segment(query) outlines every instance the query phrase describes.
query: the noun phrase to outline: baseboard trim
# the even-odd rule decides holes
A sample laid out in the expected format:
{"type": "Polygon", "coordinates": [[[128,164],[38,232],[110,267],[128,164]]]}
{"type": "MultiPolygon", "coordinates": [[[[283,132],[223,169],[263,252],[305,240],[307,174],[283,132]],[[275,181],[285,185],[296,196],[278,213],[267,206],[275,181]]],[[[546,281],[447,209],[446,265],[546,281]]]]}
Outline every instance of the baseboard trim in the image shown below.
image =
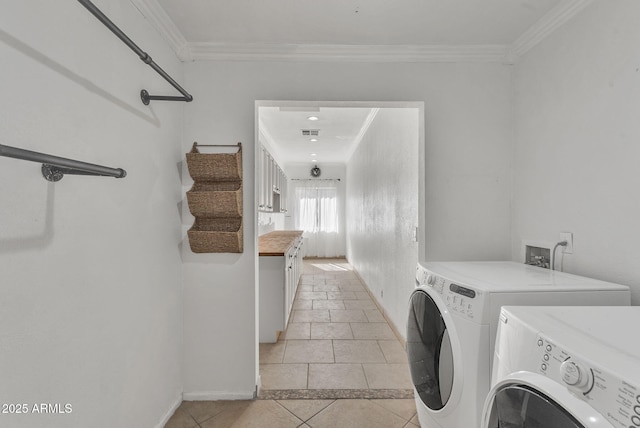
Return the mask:
{"type": "Polygon", "coordinates": [[[156,428],[163,428],[167,423],[181,404],[183,400],[183,394],[179,392],[178,396],[170,408],[165,414],[158,425],[156,425],[156,428]]]}
{"type": "Polygon", "coordinates": [[[188,401],[206,401],[229,400],[251,400],[255,398],[255,392],[253,389],[252,391],[240,392],[218,391],[185,392],[183,394],[183,400],[188,401]]]}
{"type": "Polygon", "coordinates": [[[352,264],[347,260],[351,264],[353,271],[364,286],[367,292],[377,307],[382,314],[394,334],[399,341],[403,348],[406,350],[406,341],[394,323],[389,317],[387,312],[378,300],[375,294],[371,290],[364,279],[361,276],[352,264]]]}

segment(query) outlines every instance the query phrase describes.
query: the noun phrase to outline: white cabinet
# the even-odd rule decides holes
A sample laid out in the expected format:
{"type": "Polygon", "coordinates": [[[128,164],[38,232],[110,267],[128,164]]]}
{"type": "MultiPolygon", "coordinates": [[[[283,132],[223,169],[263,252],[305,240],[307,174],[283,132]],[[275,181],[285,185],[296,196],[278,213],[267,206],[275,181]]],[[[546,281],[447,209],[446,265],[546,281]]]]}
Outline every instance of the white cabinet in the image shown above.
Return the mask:
{"type": "Polygon", "coordinates": [[[303,246],[302,236],[296,240],[294,244],[287,253],[287,267],[285,281],[285,319],[284,326],[286,327],[295,297],[300,277],[302,272],[303,246]]]}
{"type": "MultiPolygon", "coordinates": [[[[259,260],[259,339],[260,343],[275,343],[280,333],[285,330],[288,323],[302,270],[303,246],[302,232],[297,232],[296,237],[283,255],[260,255],[259,260]]],[[[268,235],[276,235],[280,233],[290,233],[291,231],[285,232],[273,232],[268,235]]]]}
{"type": "Polygon", "coordinates": [[[257,189],[258,195],[258,211],[266,211],[266,194],[267,194],[265,181],[264,178],[266,175],[265,171],[266,165],[266,150],[261,146],[257,161],[258,163],[258,180],[259,180],[257,189]]]}
{"type": "Polygon", "coordinates": [[[259,181],[258,190],[259,197],[258,210],[266,212],[286,212],[286,198],[287,200],[286,190],[287,179],[284,172],[271,155],[263,146],[261,146],[258,161],[258,177],[259,181]]]}

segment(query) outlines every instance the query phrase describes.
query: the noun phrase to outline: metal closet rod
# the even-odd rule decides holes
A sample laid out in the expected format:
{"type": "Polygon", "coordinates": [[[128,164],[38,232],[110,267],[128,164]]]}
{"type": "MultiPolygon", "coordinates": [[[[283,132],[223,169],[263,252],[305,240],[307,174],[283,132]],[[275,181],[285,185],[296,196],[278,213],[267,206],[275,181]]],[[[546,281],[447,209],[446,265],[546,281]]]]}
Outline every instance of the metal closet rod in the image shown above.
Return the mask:
{"type": "Polygon", "coordinates": [[[122,178],[126,176],[126,171],[119,168],[112,168],[70,159],[8,146],[0,144],[0,156],[1,156],[42,163],[42,171],[44,178],[50,181],[59,181],[65,174],[82,175],[107,176],[118,178],[122,178]]]}
{"type": "Polygon", "coordinates": [[[191,102],[194,98],[184,89],[160,67],[156,64],[148,54],[141,49],[100,10],[90,0],[77,0],[110,30],[123,42],[138,55],[141,60],[152,68],[184,96],[164,96],[150,95],[147,90],[143,89],[140,94],[143,104],[148,105],[151,100],[176,101],[180,101],[191,102]]]}
{"type": "Polygon", "coordinates": [[[233,144],[200,144],[196,142],[194,142],[194,146],[199,147],[241,147],[241,143],[233,144]]]}

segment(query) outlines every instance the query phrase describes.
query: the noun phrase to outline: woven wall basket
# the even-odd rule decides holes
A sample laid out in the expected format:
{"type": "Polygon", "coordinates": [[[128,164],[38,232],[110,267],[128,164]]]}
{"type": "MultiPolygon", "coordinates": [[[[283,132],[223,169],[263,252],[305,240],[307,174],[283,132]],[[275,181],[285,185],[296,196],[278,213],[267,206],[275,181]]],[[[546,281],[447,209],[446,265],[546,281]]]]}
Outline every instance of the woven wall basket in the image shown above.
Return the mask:
{"type": "Polygon", "coordinates": [[[242,197],[242,182],[195,182],[193,186],[187,193],[187,198],[189,209],[192,215],[196,217],[216,218],[233,217],[242,217],[243,204],[242,197]]]}
{"type": "Polygon", "coordinates": [[[208,218],[197,218],[194,224],[188,231],[189,244],[192,252],[197,253],[243,253],[243,230],[241,218],[224,218],[220,219],[208,218]]]}
{"type": "MultiPolygon", "coordinates": [[[[235,153],[218,152],[210,153],[201,153],[198,144],[194,143],[191,151],[185,155],[189,172],[194,181],[192,188],[187,193],[187,200],[190,212],[195,218],[194,225],[187,231],[191,250],[195,253],[243,253],[243,219],[242,166],[242,145],[230,146],[238,149],[235,153]]],[[[231,147],[226,145],[202,145],[214,151],[224,151],[223,147],[231,147]]]]}
{"type": "Polygon", "coordinates": [[[197,147],[197,143],[194,143],[191,151],[186,154],[187,165],[190,176],[196,181],[227,181],[242,180],[242,146],[238,143],[238,152],[234,153],[200,153],[197,147]]]}

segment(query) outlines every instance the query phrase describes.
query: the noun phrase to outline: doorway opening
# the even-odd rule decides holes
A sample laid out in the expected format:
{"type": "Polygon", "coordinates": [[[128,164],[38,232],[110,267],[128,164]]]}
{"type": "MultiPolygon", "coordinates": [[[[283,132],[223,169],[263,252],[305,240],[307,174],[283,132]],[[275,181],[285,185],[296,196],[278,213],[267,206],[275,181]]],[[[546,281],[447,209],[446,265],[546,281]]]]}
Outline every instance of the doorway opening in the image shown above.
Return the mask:
{"type": "MultiPolygon", "coordinates": [[[[340,399],[347,388],[362,396],[375,396],[385,390],[409,394],[403,384],[377,383],[375,379],[402,379],[406,362],[402,345],[402,323],[396,320],[407,317],[398,313],[398,306],[406,307],[412,286],[413,270],[420,254],[424,252],[424,239],[418,239],[419,231],[424,231],[424,105],[420,102],[338,102],[256,101],[256,208],[255,240],[279,231],[303,231],[304,264],[292,293],[290,307],[282,305],[287,312],[280,336],[276,335],[275,342],[259,344],[256,368],[262,396],[290,396],[295,389],[300,397],[313,398],[314,394],[328,394],[340,399]],[[390,275],[400,283],[391,285],[390,275]],[[380,253],[386,247],[390,252],[386,255],[380,253]]],[[[261,258],[257,244],[256,310],[261,319],[265,314],[260,305],[262,287],[260,275],[261,258]]]]}

